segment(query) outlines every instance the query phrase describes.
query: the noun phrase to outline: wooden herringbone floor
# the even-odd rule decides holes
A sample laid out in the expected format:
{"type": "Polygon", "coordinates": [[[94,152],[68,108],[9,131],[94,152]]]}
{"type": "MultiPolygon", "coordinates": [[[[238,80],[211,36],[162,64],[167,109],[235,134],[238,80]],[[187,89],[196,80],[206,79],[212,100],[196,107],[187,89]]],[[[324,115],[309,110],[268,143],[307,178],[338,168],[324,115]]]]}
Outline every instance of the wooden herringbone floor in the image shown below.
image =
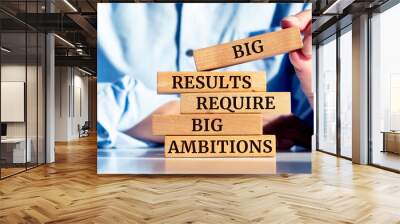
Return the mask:
{"type": "Polygon", "coordinates": [[[0,223],[173,223],[351,223],[400,223],[400,175],[371,167],[354,165],[348,161],[320,153],[313,153],[313,175],[265,176],[104,176],[97,176],[96,171],[96,147],[95,138],[91,137],[80,141],[57,145],[57,163],[40,167],[7,179],[0,181],[0,223]]]}

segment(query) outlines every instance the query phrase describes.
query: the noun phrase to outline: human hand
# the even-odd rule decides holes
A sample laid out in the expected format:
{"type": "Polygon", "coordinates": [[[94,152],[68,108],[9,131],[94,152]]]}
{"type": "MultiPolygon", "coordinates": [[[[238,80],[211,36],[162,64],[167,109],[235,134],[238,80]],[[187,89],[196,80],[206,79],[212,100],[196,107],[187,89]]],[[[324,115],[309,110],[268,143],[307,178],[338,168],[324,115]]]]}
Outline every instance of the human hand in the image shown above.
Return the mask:
{"type": "Polygon", "coordinates": [[[157,114],[165,115],[174,114],[179,114],[180,112],[180,102],[178,101],[171,101],[164,104],[159,107],[148,116],[141,121],[137,124],[126,131],[125,130],[125,134],[135,138],[156,143],[164,143],[164,136],[157,136],[152,134],[152,115],[157,114]]]}
{"type": "Polygon", "coordinates": [[[295,145],[304,147],[311,150],[311,137],[313,133],[312,129],[303,121],[295,116],[291,114],[290,115],[270,116],[264,116],[263,135],[276,135],[276,147],[278,151],[286,151],[295,145]]]}
{"type": "Polygon", "coordinates": [[[296,15],[287,17],[282,20],[281,23],[282,28],[298,27],[303,35],[303,48],[290,52],[289,55],[290,60],[296,72],[296,74],[300,81],[302,89],[306,96],[310,104],[313,108],[313,96],[311,79],[312,77],[312,32],[311,28],[312,24],[311,19],[312,17],[311,10],[306,10],[301,12],[296,15]]]}

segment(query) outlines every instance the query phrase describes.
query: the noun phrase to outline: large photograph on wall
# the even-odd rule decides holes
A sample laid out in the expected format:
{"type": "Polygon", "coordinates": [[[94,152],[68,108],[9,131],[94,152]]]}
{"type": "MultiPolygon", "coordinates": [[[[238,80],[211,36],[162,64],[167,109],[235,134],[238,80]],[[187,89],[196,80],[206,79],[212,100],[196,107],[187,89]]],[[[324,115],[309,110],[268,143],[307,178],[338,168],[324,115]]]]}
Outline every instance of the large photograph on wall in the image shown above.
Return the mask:
{"type": "Polygon", "coordinates": [[[97,173],[102,174],[256,174],[311,173],[311,138],[313,134],[313,111],[311,26],[311,4],[297,3],[206,3],[99,3],[98,8],[98,60],[98,96],[97,122],[98,140],[97,173]]]}

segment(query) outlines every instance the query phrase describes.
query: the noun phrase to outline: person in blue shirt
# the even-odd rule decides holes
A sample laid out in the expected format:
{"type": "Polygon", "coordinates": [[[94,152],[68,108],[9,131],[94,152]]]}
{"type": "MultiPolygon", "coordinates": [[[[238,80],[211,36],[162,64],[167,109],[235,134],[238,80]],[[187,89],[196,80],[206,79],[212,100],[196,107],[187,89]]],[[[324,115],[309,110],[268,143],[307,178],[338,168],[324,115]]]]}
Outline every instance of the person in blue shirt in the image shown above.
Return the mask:
{"type": "Polygon", "coordinates": [[[268,80],[268,91],[291,91],[292,114],[281,116],[264,116],[264,134],[277,134],[278,149],[288,149],[292,146],[297,145],[310,149],[313,123],[313,95],[311,85],[312,58],[311,35],[311,17],[310,4],[296,3],[285,4],[259,3],[136,3],[133,4],[98,4],[98,148],[128,148],[143,147],[163,142],[163,137],[151,135],[151,114],[170,114],[179,113],[179,95],[158,95],[156,89],[156,75],[158,71],[196,71],[193,56],[193,50],[281,29],[295,26],[299,27],[303,35],[304,48],[286,54],[220,69],[220,71],[266,71],[268,80]]]}

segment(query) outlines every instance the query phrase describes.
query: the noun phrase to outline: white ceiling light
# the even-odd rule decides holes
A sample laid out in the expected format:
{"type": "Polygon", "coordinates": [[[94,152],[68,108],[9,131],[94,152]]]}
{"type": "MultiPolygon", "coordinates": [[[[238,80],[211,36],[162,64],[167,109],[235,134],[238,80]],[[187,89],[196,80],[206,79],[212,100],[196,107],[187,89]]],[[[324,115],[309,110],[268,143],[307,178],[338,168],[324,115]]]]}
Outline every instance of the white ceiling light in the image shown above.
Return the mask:
{"type": "Polygon", "coordinates": [[[63,42],[73,48],[75,48],[75,45],[65,39],[60,36],[56,34],[53,35],[63,42]]]}
{"type": "Polygon", "coordinates": [[[91,76],[93,75],[89,72],[78,67],[78,71],[79,70],[84,73],[90,76],[91,76]]]}
{"type": "Polygon", "coordinates": [[[68,5],[74,12],[78,12],[78,11],[68,0],[64,0],[64,3],[68,5]]]}
{"type": "Polygon", "coordinates": [[[83,49],[79,48],[77,48],[76,51],[78,55],[84,55],[84,53],[83,49]]]}
{"type": "Polygon", "coordinates": [[[7,53],[10,53],[12,51],[6,48],[2,47],[0,48],[2,52],[3,51],[7,53]]]}
{"type": "Polygon", "coordinates": [[[332,3],[329,7],[324,10],[322,14],[324,15],[331,14],[342,14],[344,9],[346,8],[354,2],[354,0],[336,0],[336,1],[332,3]]]}

